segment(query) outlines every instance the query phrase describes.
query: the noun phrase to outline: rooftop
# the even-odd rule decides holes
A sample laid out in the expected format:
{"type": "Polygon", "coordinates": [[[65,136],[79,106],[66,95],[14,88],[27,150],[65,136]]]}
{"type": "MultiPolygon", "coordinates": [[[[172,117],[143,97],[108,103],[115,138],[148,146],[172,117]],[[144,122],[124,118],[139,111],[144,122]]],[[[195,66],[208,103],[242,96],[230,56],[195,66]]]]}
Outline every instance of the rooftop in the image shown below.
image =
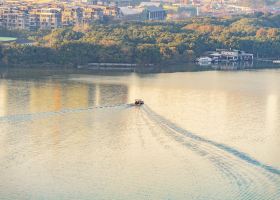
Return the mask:
{"type": "Polygon", "coordinates": [[[130,15],[139,14],[145,9],[141,8],[137,7],[138,8],[128,7],[120,7],[120,9],[122,13],[122,14],[126,15],[130,15]]]}
{"type": "Polygon", "coordinates": [[[153,6],[147,6],[146,9],[151,12],[163,11],[163,9],[159,7],[153,6]]]}
{"type": "Polygon", "coordinates": [[[139,6],[139,7],[143,7],[154,6],[159,7],[161,3],[159,2],[141,2],[139,6]]]}

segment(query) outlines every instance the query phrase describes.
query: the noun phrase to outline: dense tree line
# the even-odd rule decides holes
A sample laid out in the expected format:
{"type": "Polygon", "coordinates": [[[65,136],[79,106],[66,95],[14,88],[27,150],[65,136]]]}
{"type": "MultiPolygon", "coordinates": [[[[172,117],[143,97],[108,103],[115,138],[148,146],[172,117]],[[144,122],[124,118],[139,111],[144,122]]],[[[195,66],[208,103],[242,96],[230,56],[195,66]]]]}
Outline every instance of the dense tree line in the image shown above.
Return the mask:
{"type": "Polygon", "coordinates": [[[1,50],[1,58],[3,63],[10,64],[33,64],[50,63],[62,65],[70,65],[74,66],[91,62],[136,63],[170,63],[189,62],[193,61],[195,57],[200,55],[207,51],[214,50],[218,48],[226,48],[241,49],[259,56],[260,57],[278,57],[280,54],[280,15],[265,15],[261,13],[257,13],[252,16],[245,16],[221,18],[193,18],[185,21],[171,22],[118,22],[103,24],[94,24],[86,26],[78,26],[74,27],[41,32],[25,32],[20,35],[33,40],[37,43],[32,46],[28,46],[15,44],[3,47],[1,50]]]}

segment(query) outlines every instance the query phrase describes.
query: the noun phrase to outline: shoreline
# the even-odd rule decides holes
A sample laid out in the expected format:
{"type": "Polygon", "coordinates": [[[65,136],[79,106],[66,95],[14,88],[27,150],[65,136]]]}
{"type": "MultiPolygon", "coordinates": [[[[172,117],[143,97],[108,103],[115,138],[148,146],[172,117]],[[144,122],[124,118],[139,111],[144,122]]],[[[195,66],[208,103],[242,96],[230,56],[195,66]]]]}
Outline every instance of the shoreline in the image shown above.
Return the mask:
{"type": "Polygon", "coordinates": [[[81,68],[71,65],[44,64],[31,64],[33,65],[25,64],[20,65],[18,64],[10,65],[6,65],[0,64],[0,78],[5,78],[8,73],[9,75],[13,74],[16,76],[17,73],[25,73],[30,76],[33,77],[37,75],[50,75],[55,74],[59,75],[68,74],[95,74],[118,73],[137,73],[141,74],[150,73],[163,73],[186,72],[209,71],[236,71],[260,69],[280,69],[280,65],[270,63],[262,62],[255,62],[253,66],[231,65],[219,65],[218,67],[213,65],[204,66],[200,66],[194,63],[183,63],[161,64],[151,66],[139,65],[131,67],[105,66],[90,66],[81,68]]]}

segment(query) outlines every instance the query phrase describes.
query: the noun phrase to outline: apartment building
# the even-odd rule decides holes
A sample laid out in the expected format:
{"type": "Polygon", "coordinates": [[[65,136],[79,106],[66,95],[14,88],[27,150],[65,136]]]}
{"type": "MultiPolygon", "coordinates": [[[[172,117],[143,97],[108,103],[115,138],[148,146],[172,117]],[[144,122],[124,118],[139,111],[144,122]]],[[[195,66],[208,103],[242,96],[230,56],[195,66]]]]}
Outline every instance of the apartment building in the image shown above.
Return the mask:
{"type": "Polygon", "coordinates": [[[105,6],[102,8],[102,9],[104,13],[105,16],[109,16],[113,18],[119,18],[120,16],[120,8],[118,7],[113,6],[115,7],[105,6]]]}
{"type": "Polygon", "coordinates": [[[0,26],[4,27],[11,30],[18,29],[29,29],[29,17],[27,12],[16,7],[9,7],[3,6],[1,7],[0,8],[0,26]]]}
{"type": "Polygon", "coordinates": [[[41,9],[40,10],[39,16],[40,20],[40,29],[55,29],[61,27],[61,9],[59,8],[43,8],[41,9]]]}
{"type": "Polygon", "coordinates": [[[7,4],[0,5],[0,26],[9,29],[23,29],[35,31],[41,29],[55,29],[61,27],[73,26],[79,24],[87,24],[91,23],[96,20],[103,20],[104,16],[112,18],[118,18],[120,15],[120,9],[114,6],[97,5],[81,4],[65,4],[61,3],[43,4],[31,4],[24,2],[16,2],[12,2],[7,4]]]}
{"type": "Polygon", "coordinates": [[[65,6],[62,11],[62,26],[72,26],[77,24],[81,24],[83,21],[83,9],[81,7],[75,6],[65,6]]]}
{"type": "Polygon", "coordinates": [[[33,9],[29,11],[29,28],[31,31],[35,31],[39,29],[40,27],[40,19],[39,12],[40,14],[40,9],[33,9]]]}
{"type": "Polygon", "coordinates": [[[102,20],[103,18],[103,13],[102,9],[101,9],[97,7],[87,6],[89,7],[84,7],[83,10],[83,24],[88,24],[94,21],[95,20],[102,20]]]}

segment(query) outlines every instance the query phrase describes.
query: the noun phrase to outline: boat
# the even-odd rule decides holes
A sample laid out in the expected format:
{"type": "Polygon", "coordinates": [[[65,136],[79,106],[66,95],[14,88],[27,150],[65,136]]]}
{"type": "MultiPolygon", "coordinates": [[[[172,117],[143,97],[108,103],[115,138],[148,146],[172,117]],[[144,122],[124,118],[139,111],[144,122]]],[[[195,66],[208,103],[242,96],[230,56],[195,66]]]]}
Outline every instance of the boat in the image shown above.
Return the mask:
{"type": "Polygon", "coordinates": [[[197,63],[202,66],[207,65],[205,66],[210,65],[211,65],[212,61],[213,61],[212,58],[208,57],[201,57],[197,59],[197,63]]]}
{"type": "Polygon", "coordinates": [[[144,104],[144,101],[141,99],[136,99],[134,105],[136,106],[140,106],[144,104]]]}
{"type": "Polygon", "coordinates": [[[276,64],[280,64],[280,60],[273,60],[273,63],[276,64]]]}

